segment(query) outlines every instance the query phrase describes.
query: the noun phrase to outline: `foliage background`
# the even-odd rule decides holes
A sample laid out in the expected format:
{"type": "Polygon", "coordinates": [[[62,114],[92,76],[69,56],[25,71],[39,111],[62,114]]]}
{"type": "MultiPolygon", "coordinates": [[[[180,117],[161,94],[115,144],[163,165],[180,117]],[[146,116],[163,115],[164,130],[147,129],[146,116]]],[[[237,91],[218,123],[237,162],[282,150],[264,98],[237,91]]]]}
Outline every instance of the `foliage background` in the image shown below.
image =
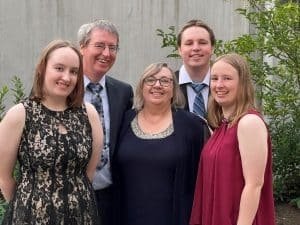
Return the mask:
{"type": "MultiPolygon", "coordinates": [[[[6,85],[2,86],[0,90],[0,123],[4,115],[6,108],[5,103],[4,105],[5,100],[8,95],[12,95],[14,99],[13,103],[16,104],[20,102],[21,100],[25,98],[25,91],[22,80],[16,76],[15,75],[12,79],[10,87],[6,85]]],[[[0,224],[2,223],[2,219],[7,205],[0,191],[0,224]]],[[[18,176],[19,170],[18,163],[15,168],[14,175],[16,177],[18,176]]]]}

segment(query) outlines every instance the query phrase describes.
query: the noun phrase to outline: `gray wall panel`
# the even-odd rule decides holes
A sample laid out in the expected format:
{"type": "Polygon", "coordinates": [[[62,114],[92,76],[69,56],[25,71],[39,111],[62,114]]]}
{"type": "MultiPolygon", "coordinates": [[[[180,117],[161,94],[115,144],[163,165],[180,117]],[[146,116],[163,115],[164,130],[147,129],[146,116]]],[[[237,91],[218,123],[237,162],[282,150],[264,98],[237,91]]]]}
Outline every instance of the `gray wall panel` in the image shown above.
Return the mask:
{"type": "Polygon", "coordinates": [[[200,18],[207,22],[214,30],[218,39],[231,39],[241,34],[249,32],[249,24],[233,10],[244,5],[246,1],[240,0],[127,0],[84,0],[0,0],[0,87],[8,83],[14,75],[20,76],[25,84],[26,90],[30,91],[35,63],[42,48],[51,40],[57,38],[63,38],[76,41],[76,34],[80,25],[96,18],[103,18],[108,19],[115,23],[119,29],[120,35],[120,49],[116,63],[111,72],[115,77],[128,82],[135,86],[137,79],[147,65],[156,61],[165,61],[171,64],[175,70],[180,66],[180,60],[170,59],[165,58],[169,50],[160,48],[161,40],[155,33],[156,28],[166,29],[173,24],[177,29],[187,21],[193,18],[200,18]]]}

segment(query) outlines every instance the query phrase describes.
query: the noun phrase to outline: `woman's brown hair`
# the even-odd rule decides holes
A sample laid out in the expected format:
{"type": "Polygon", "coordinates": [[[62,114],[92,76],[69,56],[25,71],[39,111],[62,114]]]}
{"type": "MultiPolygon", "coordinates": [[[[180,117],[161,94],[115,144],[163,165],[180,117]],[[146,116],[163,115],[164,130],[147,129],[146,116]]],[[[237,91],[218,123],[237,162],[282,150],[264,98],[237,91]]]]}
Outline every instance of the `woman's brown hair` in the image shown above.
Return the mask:
{"type": "Polygon", "coordinates": [[[83,101],[84,92],[83,75],[83,70],[82,57],[80,52],[77,47],[70,42],[66,40],[54,40],[49,43],[43,50],[36,66],[33,84],[32,90],[30,96],[31,99],[38,101],[44,100],[44,94],[43,90],[45,77],[45,73],[49,57],[51,53],[60,48],[71,48],[78,56],[80,62],[79,67],[78,73],[77,82],[73,90],[67,98],[67,105],[70,107],[78,107],[82,105],[83,101]]]}

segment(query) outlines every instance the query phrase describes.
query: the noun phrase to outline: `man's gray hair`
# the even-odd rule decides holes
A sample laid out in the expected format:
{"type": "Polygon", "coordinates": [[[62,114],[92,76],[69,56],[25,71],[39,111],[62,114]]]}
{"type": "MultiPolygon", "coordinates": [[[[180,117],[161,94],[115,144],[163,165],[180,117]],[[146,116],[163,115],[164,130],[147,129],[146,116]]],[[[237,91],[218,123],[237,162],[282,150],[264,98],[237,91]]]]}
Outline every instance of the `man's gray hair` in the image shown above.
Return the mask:
{"type": "Polygon", "coordinates": [[[104,30],[115,35],[117,38],[117,44],[119,44],[119,34],[115,25],[111,22],[107,20],[99,19],[100,20],[96,20],[90,23],[84,24],[79,28],[77,35],[78,42],[80,46],[85,46],[89,43],[90,39],[91,32],[93,29],[97,29],[104,30]]]}

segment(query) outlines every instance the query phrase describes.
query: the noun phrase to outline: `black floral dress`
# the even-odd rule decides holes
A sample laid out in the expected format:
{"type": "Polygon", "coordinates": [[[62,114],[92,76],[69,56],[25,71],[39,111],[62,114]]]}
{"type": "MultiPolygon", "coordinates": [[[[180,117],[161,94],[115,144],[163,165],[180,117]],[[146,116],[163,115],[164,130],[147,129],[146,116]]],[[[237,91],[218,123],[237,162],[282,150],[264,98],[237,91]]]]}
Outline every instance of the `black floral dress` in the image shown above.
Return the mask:
{"type": "Polygon", "coordinates": [[[21,139],[18,155],[18,159],[20,167],[20,172],[16,187],[16,191],[14,197],[8,206],[3,222],[3,224],[8,224],[27,225],[31,224],[64,225],[90,225],[99,224],[97,209],[91,184],[86,174],[87,165],[91,156],[92,148],[92,139],[91,128],[86,111],[85,106],[74,108],[69,108],[64,111],[51,111],[40,103],[30,100],[25,100],[23,104],[26,110],[26,116],[25,125],[21,139]]]}

